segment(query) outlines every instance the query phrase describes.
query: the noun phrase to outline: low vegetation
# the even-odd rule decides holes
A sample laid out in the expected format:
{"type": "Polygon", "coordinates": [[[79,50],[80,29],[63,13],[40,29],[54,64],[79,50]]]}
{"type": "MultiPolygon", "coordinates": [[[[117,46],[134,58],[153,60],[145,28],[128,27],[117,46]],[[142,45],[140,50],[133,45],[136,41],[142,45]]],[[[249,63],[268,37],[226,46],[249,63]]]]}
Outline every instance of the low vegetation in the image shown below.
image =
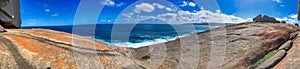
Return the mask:
{"type": "Polygon", "coordinates": [[[274,51],[272,51],[267,54],[254,65],[255,66],[251,68],[253,69],[260,69],[258,67],[263,63],[269,59],[274,55],[276,54],[276,50],[274,51]]]}

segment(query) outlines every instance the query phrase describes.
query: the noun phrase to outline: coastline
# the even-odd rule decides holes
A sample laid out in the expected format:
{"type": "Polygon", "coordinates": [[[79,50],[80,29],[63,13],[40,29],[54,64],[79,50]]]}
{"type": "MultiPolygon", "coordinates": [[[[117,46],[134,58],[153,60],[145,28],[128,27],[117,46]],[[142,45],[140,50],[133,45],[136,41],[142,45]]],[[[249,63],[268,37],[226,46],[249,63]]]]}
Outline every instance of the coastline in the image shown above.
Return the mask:
{"type": "MultiPolygon", "coordinates": [[[[216,26],[195,25],[185,25],[177,24],[173,25],[165,24],[140,24],[136,25],[139,27],[134,27],[132,31],[130,31],[129,39],[128,41],[124,40],[115,40],[113,43],[111,40],[111,35],[109,35],[112,30],[110,30],[114,24],[96,24],[94,35],[95,36],[77,33],[77,35],[85,36],[88,37],[92,37],[105,43],[112,45],[114,45],[126,47],[133,47],[135,48],[150,45],[159,43],[163,43],[171,40],[175,40],[177,38],[189,36],[196,33],[201,32],[214,28],[216,28],[216,26]],[[179,26],[179,31],[177,31],[174,28],[169,26],[174,26],[178,29],[179,26]],[[162,27],[168,27],[166,28],[161,28],[162,27]],[[147,29],[147,28],[151,28],[152,29],[147,29]],[[161,30],[161,29],[165,29],[166,30],[161,30]],[[159,28],[155,28],[158,26],[159,28]],[[181,33],[181,34],[178,33],[182,32],[181,33]],[[147,33],[150,32],[152,33],[147,33]]],[[[63,31],[71,34],[73,32],[72,29],[73,26],[71,25],[67,25],[69,26],[46,26],[26,27],[21,27],[24,29],[36,29],[40,28],[40,29],[44,28],[45,29],[49,29],[59,31],[63,31]]],[[[74,25],[77,27],[89,27],[89,25],[74,25]]],[[[126,34],[122,30],[118,31],[118,30],[115,32],[126,34]]],[[[91,32],[86,32],[89,33],[93,33],[91,32]]],[[[85,30],[88,31],[90,30],[85,30]]]]}

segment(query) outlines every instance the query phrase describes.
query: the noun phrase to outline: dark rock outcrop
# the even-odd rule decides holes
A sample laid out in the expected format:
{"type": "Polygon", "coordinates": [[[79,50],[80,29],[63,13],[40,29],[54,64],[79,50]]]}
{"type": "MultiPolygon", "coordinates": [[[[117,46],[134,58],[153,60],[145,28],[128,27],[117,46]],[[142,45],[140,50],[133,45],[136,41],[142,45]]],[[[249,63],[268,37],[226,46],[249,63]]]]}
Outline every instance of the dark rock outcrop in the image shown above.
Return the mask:
{"type": "Polygon", "coordinates": [[[300,19],[300,0],[298,0],[298,17],[297,17],[299,21],[300,19]]]}
{"type": "Polygon", "coordinates": [[[279,23],[286,23],[286,21],[282,21],[279,23]]]}
{"type": "Polygon", "coordinates": [[[19,0],[0,0],[0,25],[1,25],[6,28],[19,28],[21,24],[20,11],[20,9],[19,0]]]}
{"type": "Polygon", "coordinates": [[[254,22],[262,22],[275,23],[280,23],[280,21],[277,21],[275,18],[267,16],[268,15],[264,15],[262,16],[261,14],[259,15],[254,18],[253,19],[254,22]]]}
{"type": "Polygon", "coordinates": [[[0,24],[0,33],[5,32],[7,32],[4,27],[3,28],[0,24]]]}

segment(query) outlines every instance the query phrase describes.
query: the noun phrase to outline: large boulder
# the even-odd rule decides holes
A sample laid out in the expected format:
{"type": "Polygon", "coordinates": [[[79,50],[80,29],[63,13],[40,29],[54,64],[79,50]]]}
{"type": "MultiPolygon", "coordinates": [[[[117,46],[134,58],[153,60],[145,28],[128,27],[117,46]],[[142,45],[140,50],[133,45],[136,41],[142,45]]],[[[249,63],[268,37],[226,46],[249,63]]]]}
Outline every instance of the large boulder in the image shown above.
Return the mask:
{"type": "Polygon", "coordinates": [[[254,22],[265,22],[276,23],[280,23],[280,21],[277,21],[275,18],[267,16],[268,15],[264,15],[262,16],[261,14],[259,15],[254,18],[253,19],[254,22]]]}
{"type": "Polygon", "coordinates": [[[20,7],[19,0],[0,0],[0,25],[1,25],[6,28],[19,28],[21,24],[20,11],[20,7]]]}

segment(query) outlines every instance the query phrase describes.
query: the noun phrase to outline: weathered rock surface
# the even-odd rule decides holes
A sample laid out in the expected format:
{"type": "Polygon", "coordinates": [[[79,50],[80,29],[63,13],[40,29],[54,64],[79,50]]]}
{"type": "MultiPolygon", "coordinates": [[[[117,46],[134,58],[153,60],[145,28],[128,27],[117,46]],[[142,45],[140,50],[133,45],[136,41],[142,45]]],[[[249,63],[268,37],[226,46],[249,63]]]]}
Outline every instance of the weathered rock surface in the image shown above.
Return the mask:
{"type": "MultiPolygon", "coordinates": [[[[256,23],[246,23],[242,24],[230,25],[226,27],[226,32],[221,31],[225,28],[219,28],[208,31],[172,41],[165,43],[165,48],[167,49],[166,55],[164,60],[161,65],[158,66],[159,69],[168,68],[172,69],[180,67],[181,61],[184,68],[193,67],[199,69],[205,69],[211,67],[215,65],[221,65],[217,66],[225,69],[243,69],[248,68],[265,55],[270,51],[278,49],[280,45],[289,40],[290,34],[299,30],[299,28],[295,26],[288,24],[274,24],[268,23],[264,24],[256,23]],[[225,55],[216,55],[210,53],[218,52],[223,49],[213,48],[213,44],[215,47],[219,47],[226,46],[225,58],[219,58],[217,57],[222,57],[225,55]],[[219,62],[212,64],[208,64],[213,61],[219,59],[223,59],[225,62],[219,62]],[[180,40],[189,44],[181,44],[180,40]],[[198,43],[198,45],[194,45],[193,42],[198,43]],[[192,52],[192,54],[185,54],[188,52],[192,52]],[[225,37],[223,36],[225,32],[225,37]],[[183,65],[187,65],[186,67],[183,65]],[[198,38],[200,39],[193,39],[198,38]],[[218,59],[211,59],[216,58],[218,59]]],[[[150,53],[152,48],[160,47],[164,45],[164,44],[159,44],[157,45],[133,49],[132,53],[137,60],[142,63],[147,63],[154,61],[149,58],[153,58],[150,53]]]]}
{"type": "Polygon", "coordinates": [[[116,56],[120,56],[122,54],[112,51],[115,49],[122,50],[122,48],[118,49],[117,47],[111,47],[101,42],[88,38],[74,35],[66,33],[49,30],[43,29],[9,29],[7,33],[0,34],[1,43],[0,48],[0,61],[1,59],[0,65],[1,69],[13,68],[26,69],[31,69],[36,68],[41,69],[45,69],[48,67],[57,69],[82,68],[94,69],[105,68],[109,68],[118,69],[123,68],[115,61],[116,56]]]}
{"type": "Polygon", "coordinates": [[[291,40],[295,39],[296,35],[297,37],[299,32],[295,32],[290,35],[290,40],[291,40]]]}
{"type": "Polygon", "coordinates": [[[299,34],[300,34],[299,32],[297,37],[296,35],[296,39],[294,40],[292,48],[286,53],[288,54],[284,57],[285,58],[281,60],[280,63],[279,63],[272,69],[299,69],[300,67],[300,54],[299,56],[300,50],[300,46],[299,48],[300,44],[300,40],[299,36],[300,38],[299,34]]]}
{"type": "Polygon", "coordinates": [[[1,25],[6,28],[16,28],[20,27],[21,23],[20,12],[20,6],[19,2],[20,4],[19,0],[0,0],[0,25],[1,25]]]}
{"type": "Polygon", "coordinates": [[[8,29],[6,33],[0,33],[0,61],[0,69],[15,68],[13,69],[19,68],[20,69],[25,68],[27,69],[38,68],[46,69],[46,68],[79,69],[97,69],[101,68],[108,69],[121,69],[125,68],[132,69],[172,69],[176,68],[183,69],[188,69],[192,68],[201,69],[211,68],[238,69],[243,69],[248,68],[260,59],[266,54],[271,51],[279,48],[279,46],[289,40],[291,33],[299,31],[299,28],[293,25],[288,24],[256,23],[242,23],[214,29],[182,38],[167,42],[138,48],[131,48],[111,46],[99,41],[89,38],[52,30],[42,29],[8,29]]]}
{"type": "Polygon", "coordinates": [[[289,41],[285,42],[283,45],[278,48],[278,50],[284,50],[288,51],[292,46],[292,42],[293,43],[290,39],[289,41]]]}

